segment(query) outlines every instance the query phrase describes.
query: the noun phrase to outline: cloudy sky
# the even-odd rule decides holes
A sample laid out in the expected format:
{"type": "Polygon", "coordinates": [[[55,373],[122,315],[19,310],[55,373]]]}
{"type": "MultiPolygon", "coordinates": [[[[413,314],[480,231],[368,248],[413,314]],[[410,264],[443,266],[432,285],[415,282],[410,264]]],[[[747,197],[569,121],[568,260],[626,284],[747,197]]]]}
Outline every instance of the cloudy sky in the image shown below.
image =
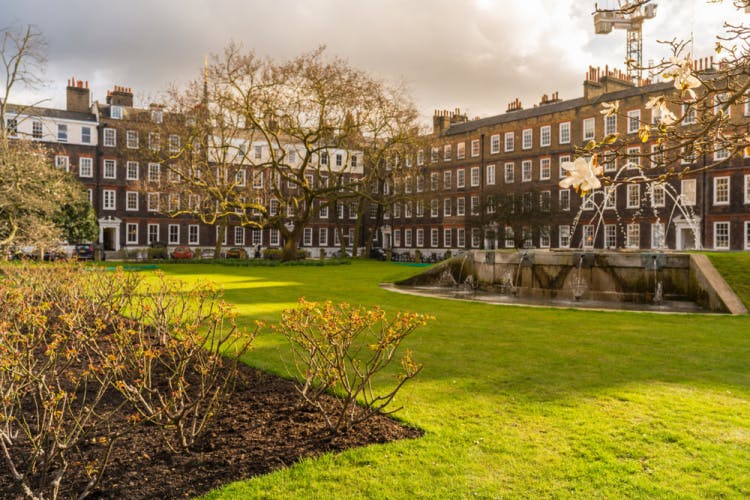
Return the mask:
{"type": "MultiPolygon", "coordinates": [[[[435,109],[463,109],[472,117],[504,113],[507,103],[518,97],[526,108],[538,102],[541,95],[558,91],[563,100],[580,96],[582,79],[589,65],[624,67],[625,33],[617,30],[607,35],[594,35],[591,15],[596,0],[130,0],[104,2],[97,0],[2,0],[3,24],[35,24],[48,40],[47,86],[35,93],[19,92],[13,100],[22,101],[41,96],[49,99],[47,106],[64,107],[64,86],[70,76],[89,81],[95,99],[103,100],[113,85],[132,87],[141,104],[152,101],[171,84],[180,84],[198,75],[205,54],[219,53],[231,38],[262,55],[284,59],[326,44],[329,54],[343,57],[353,65],[382,78],[406,82],[426,121],[435,109]]],[[[725,20],[740,21],[745,19],[725,0],[722,5],[708,4],[706,0],[651,0],[658,4],[656,18],[644,23],[644,62],[668,55],[657,40],[690,39],[692,32],[696,56],[711,55],[715,37],[725,20]]],[[[611,7],[617,0],[598,0],[600,7],[611,7]]]]}

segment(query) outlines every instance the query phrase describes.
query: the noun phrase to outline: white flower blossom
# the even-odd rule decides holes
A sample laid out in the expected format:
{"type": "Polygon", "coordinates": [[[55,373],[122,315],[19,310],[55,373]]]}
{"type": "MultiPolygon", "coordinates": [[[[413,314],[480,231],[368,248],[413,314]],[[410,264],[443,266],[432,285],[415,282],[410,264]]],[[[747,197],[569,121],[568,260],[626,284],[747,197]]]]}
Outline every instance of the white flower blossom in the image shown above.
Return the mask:
{"type": "Polygon", "coordinates": [[[567,171],[567,176],[558,183],[561,188],[567,188],[572,187],[577,190],[581,190],[582,195],[601,187],[601,183],[597,176],[603,174],[603,167],[598,165],[596,160],[596,156],[592,156],[590,160],[580,157],[573,162],[564,162],[561,167],[567,171]]]}
{"type": "Polygon", "coordinates": [[[692,99],[695,99],[696,95],[693,89],[701,86],[700,80],[693,75],[689,55],[684,59],[679,59],[673,56],[670,61],[674,68],[666,72],[663,76],[666,81],[670,81],[674,80],[674,87],[682,92],[686,92],[690,95],[692,99]]]}
{"type": "Polygon", "coordinates": [[[599,112],[606,117],[615,115],[618,112],[620,103],[619,100],[612,102],[605,102],[601,104],[603,109],[599,112]]]}
{"type": "Polygon", "coordinates": [[[654,96],[649,99],[645,107],[649,109],[655,108],[659,115],[659,123],[669,126],[676,122],[677,118],[673,112],[668,109],[665,96],[662,95],[658,96],[654,96]]]}

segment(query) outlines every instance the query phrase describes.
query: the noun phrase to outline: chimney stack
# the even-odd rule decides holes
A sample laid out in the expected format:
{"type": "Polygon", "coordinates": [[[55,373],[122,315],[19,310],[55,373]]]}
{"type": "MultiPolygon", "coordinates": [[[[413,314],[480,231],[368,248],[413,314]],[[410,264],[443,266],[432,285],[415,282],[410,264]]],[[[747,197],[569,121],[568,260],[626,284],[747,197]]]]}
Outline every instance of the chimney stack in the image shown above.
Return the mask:
{"type": "Polygon", "coordinates": [[[73,77],[68,80],[66,90],[66,110],[70,111],[87,113],[90,112],[90,93],[88,81],[77,80],[73,77]]]}
{"type": "Polygon", "coordinates": [[[133,107],[133,93],[131,88],[115,85],[113,90],[107,92],[107,97],[106,102],[111,105],[121,106],[126,107],[133,107]]]}

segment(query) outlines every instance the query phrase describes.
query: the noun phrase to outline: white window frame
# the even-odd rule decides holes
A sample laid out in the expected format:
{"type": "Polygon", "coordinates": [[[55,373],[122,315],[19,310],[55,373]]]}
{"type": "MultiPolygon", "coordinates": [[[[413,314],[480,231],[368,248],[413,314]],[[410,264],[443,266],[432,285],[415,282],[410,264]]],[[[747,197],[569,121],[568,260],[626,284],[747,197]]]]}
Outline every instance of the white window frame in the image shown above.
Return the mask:
{"type": "Polygon", "coordinates": [[[138,244],[139,238],[139,223],[132,223],[128,222],[130,223],[126,223],[125,231],[126,235],[126,244],[138,244]],[[135,228],[135,231],[131,233],[131,228],[135,228]]]}
{"type": "Polygon", "coordinates": [[[551,145],[551,126],[547,125],[540,127],[540,147],[547,147],[551,145]]]}
{"type": "Polygon", "coordinates": [[[627,134],[637,133],[641,125],[641,113],[640,109],[636,109],[627,111],[627,134]]]}
{"type": "Polygon", "coordinates": [[[683,179],[681,181],[680,202],[685,206],[695,206],[697,202],[697,179],[683,179]]]}
{"type": "Polygon", "coordinates": [[[110,128],[103,128],[103,147],[116,147],[116,129],[110,128]]]}
{"type": "Polygon", "coordinates": [[[651,224],[651,249],[659,249],[666,248],[666,233],[665,224],[662,222],[655,222],[651,224]]]}
{"type": "Polygon", "coordinates": [[[730,204],[730,199],[731,181],[729,176],[717,176],[712,178],[713,190],[713,206],[726,206],[730,204]]]}
{"type": "Polygon", "coordinates": [[[506,162],[504,166],[504,182],[507,184],[514,183],[515,175],[515,163],[511,162],[506,162]]]}
{"type": "Polygon", "coordinates": [[[522,149],[525,150],[531,149],[533,145],[533,129],[530,128],[522,130],[522,149]]]}
{"type": "Polygon", "coordinates": [[[524,160],[521,162],[522,174],[522,182],[531,182],[533,178],[533,164],[531,160],[524,160]]]}
{"type": "Polygon", "coordinates": [[[116,179],[116,168],[117,162],[113,159],[104,159],[102,164],[103,172],[102,178],[106,179],[116,179]]]}
{"type": "Polygon", "coordinates": [[[631,209],[636,209],[640,207],[640,184],[627,184],[626,208],[631,209]]]}
{"type": "Polygon", "coordinates": [[[551,157],[540,158],[539,180],[549,180],[551,177],[551,157]]]}
{"type": "Polygon", "coordinates": [[[126,191],[126,208],[125,206],[126,211],[139,211],[139,193],[136,191],[126,191]],[[131,206],[131,201],[135,202],[131,206]]]}
{"type": "Polygon", "coordinates": [[[731,247],[731,226],[729,221],[715,221],[713,224],[713,250],[729,250],[731,247]],[[719,238],[719,227],[726,228],[726,244],[720,244],[722,243],[719,238]]]}
{"type": "Polygon", "coordinates": [[[465,228],[457,228],[456,241],[456,246],[459,248],[465,248],[466,244],[465,235],[465,228]]]}
{"type": "Polygon", "coordinates": [[[480,182],[480,168],[478,167],[471,167],[470,172],[470,179],[471,187],[475,187],[479,186],[480,182]]]}
{"type": "Polygon", "coordinates": [[[133,149],[137,149],[139,146],[139,139],[138,132],[134,130],[126,130],[126,148],[133,149]]]}
{"type": "MultiPolygon", "coordinates": [[[[475,139],[471,141],[471,157],[478,157],[480,153],[480,143],[479,139],[475,139]]],[[[499,150],[499,135],[497,135],[498,147],[497,145],[498,152],[499,150]]]]}
{"type": "MultiPolygon", "coordinates": [[[[500,134],[495,134],[490,137],[490,154],[496,154],[500,152],[500,134]]],[[[479,156],[479,150],[476,155],[472,154],[472,156],[479,156]]],[[[478,139],[476,142],[479,143],[478,139]]],[[[472,153],[474,151],[472,148],[472,153]]]]}
{"type": "Polygon", "coordinates": [[[116,210],[116,191],[109,189],[104,189],[102,192],[102,210],[116,210]]]}
{"type": "Polygon", "coordinates": [[[135,161],[126,161],[126,180],[139,180],[139,162],[135,161]]]}
{"type": "Polygon", "coordinates": [[[416,246],[422,248],[420,247],[424,247],[424,230],[423,228],[420,228],[416,229],[416,246]]]}
{"type": "Polygon", "coordinates": [[[587,118],[583,120],[582,125],[582,134],[583,140],[590,140],[594,139],[596,133],[595,130],[595,118],[587,118]]]}
{"type": "Polygon", "coordinates": [[[504,151],[506,152],[510,152],[514,151],[514,132],[505,132],[504,137],[504,151]]]}
{"type": "MultiPolygon", "coordinates": [[[[168,224],[168,244],[174,245],[178,245],[180,242],[180,224],[168,224]]],[[[192,225],[193,227],[197,227],[197,225],[192,225]]],[[[190,243],[193,244],[198,244],[196,243],[190,243]]]]}
{"type": "Polygon", "coordinates": [[[435,248],[439,247],[439,230],[436,228],[431,228],[430,233],[430,247],[435,248]]]}
{"type": "Polygon", "coordinates": [[[563,155],[558,158],[558,162],[559,176],[561,178],[563,178],[567,176],[567,171],[565,171],[562,167],[564,163],[572,161],[571,160],[571,156],[569,155],[563,155]]]}
{"type": "Polygon", "coordinates": [[[156,192],[147,192],[147,212],[158,212],[160,204],[160,193],[156,192]]]}
{"type": "Polygon", "coordinates": [[[627,224],[626,229],[626,241],[625,248],[636,249],[640,248],[640,224],[636,222],[627,224]]]}
{"type": "Polygon", "coordinates": [[[449,248],[452,247],[452,230],[449,228],[444,228],[443,231],[443,244],[445,248],[449,248]]]}
{"type": "Polygon", "coordinates": [[[571,205],[571,189],[560,189],[558,195],[558,203],[559,211],[570,211],[571,205]]]}
{"type": "Polygon", "coordinates": [[[558,248],[570,248],[570,225],[559,225],[558,228],[558,248]]]}
{"type": "Polygon", "coordinates": [[[464,188],[465,186],[465,169],[461,168],[463,169],[459,169],[455,172],[457,172],[456,179],[457,183],[456,187],[459,188],[464,188]]]}
{"type": "Polygon", "coordinates": [[[616,224],[605,224],[604,229],[604,248],[616,248],[617,244],[617,228],[616,224]]]}
{"type": "Polygon", "coordinates": [[[495,185],[496,178],[495,171],[495,164],[490,164],[486,166],[486,184],[489,185],[495,185]]]}
{"type": "Polygon", "coordinates": [[[147,243],[151,243],[159,241],[160,231],[160,225],[158,224],[149,223],[147,226],[147,243]]]}
{"type": "Polygon", "coordinates": [[[594,248],[595,244],[595,229],[594,225],[590,224],[582,225],[582,247],[586,249],[594,248]]]}
{"type": "Polygon", "coordinates": [[[571,122],[567,121],[569,122],[564,122],[560,123],[558,129],[559,135],[558,140],[559,144],[569,144],[571,141],[571,136],[570,132],[571,128],[571,122]]]}
{"type": "Polygon", "coordinates": [[[79,157],[79,177],[92,178],[93,176],[93,158],[89,157],[79,157]]]}

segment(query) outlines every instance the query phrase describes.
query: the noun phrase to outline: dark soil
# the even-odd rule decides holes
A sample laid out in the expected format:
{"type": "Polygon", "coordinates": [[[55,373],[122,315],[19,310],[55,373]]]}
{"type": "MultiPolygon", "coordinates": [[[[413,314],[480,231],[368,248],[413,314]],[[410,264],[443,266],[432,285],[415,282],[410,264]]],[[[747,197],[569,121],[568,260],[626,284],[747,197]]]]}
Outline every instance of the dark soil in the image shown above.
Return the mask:
{"type": "MultiPolygon", "coordinates": [[[[321,415],[315,411],[300,405],[300,398],[292,382],[242,365],[237,387],[211,425],[211,430],[198,440],[191,455],[169,453],[156,426],[140,425],[130,431],[115,445],[112,457],[103,481],[90,498],[134,499],[194,497],[225,484],[263,474],[289,465],[303,458],[364,445],[420,436],[421,431],[403,426],[389,418],[377,416],[365,422],[345,435],[331,439],[321,415]]],[[[60,498],[75,498],[82,487],[81,471],[76,473],[74,464],[64,478],[60,498]]],[[[0,459],[0,498],[19,498],[21,494],[12,481],[5,462],[0,459]]],[[[80,464],[102,452],[101,446],[91,445],[81,451],[80,464]]],[[[118,425],[128,425],[123,418],[118,425]]]]}

